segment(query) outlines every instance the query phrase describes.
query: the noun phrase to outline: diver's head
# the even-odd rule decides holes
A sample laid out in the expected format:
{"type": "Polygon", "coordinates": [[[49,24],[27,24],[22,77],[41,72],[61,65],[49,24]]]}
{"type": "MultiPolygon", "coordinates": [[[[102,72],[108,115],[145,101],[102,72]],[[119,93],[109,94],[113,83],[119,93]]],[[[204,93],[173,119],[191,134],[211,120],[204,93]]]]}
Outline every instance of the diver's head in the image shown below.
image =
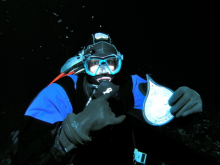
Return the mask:
{"type": "Polygon", "coordinates": [[[116,48],[112,43],[111,39],[109,35],[104,33],[94,33],[96,34],[92,34],[92,37],[88,46],[82,50],[83,55],[85,56],[84,65],[87,76],[89,81],[94,84],[99,84],[104,81],[112,81],[112,78],[113,80],[115,74],[116,74],[120,71],[122,63],[123,57],[123,56],[116,48]]]}

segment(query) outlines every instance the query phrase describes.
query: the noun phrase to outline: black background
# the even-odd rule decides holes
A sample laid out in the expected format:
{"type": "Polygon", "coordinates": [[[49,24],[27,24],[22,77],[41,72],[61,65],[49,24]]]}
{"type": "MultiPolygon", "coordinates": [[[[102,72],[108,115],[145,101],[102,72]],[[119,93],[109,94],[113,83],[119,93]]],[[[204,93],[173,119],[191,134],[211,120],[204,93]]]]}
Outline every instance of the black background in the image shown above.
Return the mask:
{"type": "Polygon", "coordinates": [[[1,89],[1,107],[0,111],[1,139],[1,149],[4,150],[8,148],[8,140],[11,132],[19,128],[22,116],[34,96],[59,74],[59,70],[66,60],[76,54],[86,43],[91,34],[98,31],[103,31],[109,33],[117,48],[124,56],[124,60],[122,66],[122,70],[132,74],[137,74],[145,79],[147,72],[157,82],[174,90],[181,86],[187,86],[195,90],[202,96],[203,104],[209,105],[204,111],[214,115],[219,115],[219,105],[218,101],[219,95],[219,44],[219,16],[217,2],[213,2],[204,0],[198,2],[186,1],[179,2],[175,1],[171,2],[161,1],[143,1],[139,0],[133,1],[97,0],[93,1],[75,0],[46,0],[19,1],[13,0],[1,0],[0,5],[1,12],[0,17],[1,89]]]}

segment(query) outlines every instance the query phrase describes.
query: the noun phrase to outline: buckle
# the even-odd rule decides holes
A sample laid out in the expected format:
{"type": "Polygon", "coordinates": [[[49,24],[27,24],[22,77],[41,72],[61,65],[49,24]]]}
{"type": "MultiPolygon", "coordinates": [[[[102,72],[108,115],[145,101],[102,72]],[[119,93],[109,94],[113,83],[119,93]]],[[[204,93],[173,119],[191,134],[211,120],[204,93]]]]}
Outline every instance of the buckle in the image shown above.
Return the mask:
{"type": "Polygon", "coordinates": [[[138,151],[139,150],[135,148],[134,151],[134,159],[133,160],[134,164],[138,163],[145,164],[147,156],[148,155],[142,152],[138,151]]]}

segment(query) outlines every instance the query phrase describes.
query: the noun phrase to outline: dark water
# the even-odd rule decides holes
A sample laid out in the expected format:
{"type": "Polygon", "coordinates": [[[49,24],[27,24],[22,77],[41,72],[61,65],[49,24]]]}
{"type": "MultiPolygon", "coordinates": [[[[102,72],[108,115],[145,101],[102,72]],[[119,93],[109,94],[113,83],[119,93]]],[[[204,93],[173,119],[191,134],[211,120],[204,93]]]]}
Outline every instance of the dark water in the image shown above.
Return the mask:
{"type": "Polygon", "coordinates": [[[169,163],[178,164],[175,158],[189,164],[206,161],[220,162],[220,131],[219,121],[220,117],[218,100],[219,96],[218,78],[219,66],[218,62],[219,48],[219,14],[215,3],[208,1],[202,1],[198,3],[190,2],[155,2],[135,1],[122,3],[118,1],[78,1],[62,0],[47,1],[37,0],[30,1],[0,0],[0,28],[1,76],[2,97],[0,115],[0,128],[1,136],[0,141],[1,145],[0,149],[2,164],[9,164],[6,156],[10,146],[10,134],[19,128],[22,122],[22,116],[33,97],[57,76],[60,68],[66,60],[76,54],[86,42],[91,33],[98,31],[107,31],[114,41],[119,51],[123,54],[125,59],[122,65],[122,69],[131,74],[137,74],[144,78],[147,72],[157,82],[175,90],[181,86],[187,86],[197,91],[202,96],[204,112],[185,119],[176,119],[171,123],[163,127],[141,127],[139,131],[139,145],[149,153],[148,159],[156,164],[169,163]],[[144,137],[155,140],[155,145],[145,144],[145,139],[140,137],[144,137]],[[165,149],[177,145],[169,152],[165,149]],[[188,155],[193,155],[195,162],[189,162],[193,158],[188,155]]]}

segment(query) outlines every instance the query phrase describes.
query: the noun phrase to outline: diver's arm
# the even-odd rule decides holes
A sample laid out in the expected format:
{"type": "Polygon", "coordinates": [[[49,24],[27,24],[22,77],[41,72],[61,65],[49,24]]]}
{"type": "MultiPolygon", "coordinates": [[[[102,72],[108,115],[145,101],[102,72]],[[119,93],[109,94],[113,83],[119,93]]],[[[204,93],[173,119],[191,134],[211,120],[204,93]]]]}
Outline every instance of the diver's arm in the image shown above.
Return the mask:
{"type": "Polygon", "coordinates": [[[58,149],[56,149],[55,140],[57,136],[57,132],[58,132],[62,123],[63,122],[57,122],[53,124],[47,123],[29,116],[24,116],[24,123],[22,128],[18,136],[17,149],[17,150],[12,152],[16,153],[12,156],[12,165],[28,165],[34,163],[45,165],[56,164],[56,157],[62,157],[62,160],[66,160],[64,159],[69,157],[66,155],[59,154],[62,153],[63,152],[58,149]],[[54,154],[50,151],[52,151],[56,150],[58,154],[56,155],[52,155],[54,154]]]}
{"type": "Polygon", "coordinates": [[[99,130],[108,125],[112,125],[121,123],[125,119],[125,115],[123,115],[116,117],[109,106],[108,102],[106,101],[110,96],[110,94],[106,94],[96,99],[92,100],[84,110],[76,115],[72,113],[69,113],[63,122],[59,122],[52,124],[44,122],[35,118],[26,116],[27,120],[28,119],[19,137],[19,145],[18,150],[13,159],[12,164],[21,165],[19,164],[26,165],[24,164],[38,163],[48,165],[66,161],[74,150],[78,145],[82,145],[88,141],[90,141],[89,132],[99,130]]]}
{"type": "MultiPolygon", "coordinates": [[[[74,153],[77,146],[81,145],[91,138],[85,138],[85,132],[89,132],[88,127],[81,124],[79,124],[83,131],[77,129],[78,132],[81,131],[79,136],[78,134],[71,124],[74,123],[75,118],[76,114],[70,113],[63,122],[57,122],[53,124],[48,123],[37,119],[30,116],[24,116],[24,124],[19,134],[17,144],[18,146],[16,151],[12,151],[15,153],[12,157],[12,165],[27,165],[31,164],[50,165],[54,165],[61,162],[64,163],[68,163],[69,159],[74,153]]],[[[78,125],[80,122],[76,120],[78,125]]]]}
{"type": "Polygon", "coordinates": [[[57,84],[53,84],[48,86],[41,91],[35,98],[28,108],[25,114],[23,122],[24,123],[23,127],[18,136],[18,148],[15,154],[12,158],[12,162],[17,165],[22,164],[30,164],[36,162],[41,162],[41,164],[52,164],[57,162],[56,158],[62,157],[62,161],[69,156],[62,151],[64,149],[59,146],[59,137],[63,120],[66,118],[67,114],[72,112],[72,108],[69,100],[63,88],[57,84]],[[60,156],[56,154],[55,156],[54,153],[60,153],[60,156]]]}

